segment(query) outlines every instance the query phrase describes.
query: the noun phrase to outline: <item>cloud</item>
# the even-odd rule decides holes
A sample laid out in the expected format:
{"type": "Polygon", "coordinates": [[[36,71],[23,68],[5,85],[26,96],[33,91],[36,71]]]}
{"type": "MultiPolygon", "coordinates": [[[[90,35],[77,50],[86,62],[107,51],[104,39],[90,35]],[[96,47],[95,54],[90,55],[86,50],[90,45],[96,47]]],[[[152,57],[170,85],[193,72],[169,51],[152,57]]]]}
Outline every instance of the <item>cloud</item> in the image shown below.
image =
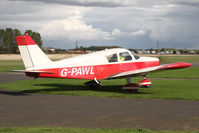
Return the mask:
{"type": "Polygon", "coordinates": [[[137,31],[130,33],[130,35],[135,36],[141,36],[147,33],[145,32],[147,31],[142,30],[138,30],[140,31],[137,31]]]}
{"type": "Polygon", "coordinates": [[[119,36],[123,36],[128,34],[126,33],[121,31],[120,29],[116,28],[112,31],[112,36],[117,36],[115,37],[119,36]]]}
{"type": "MultiPolygon", "coordinates": [[[[42,37],[46,40],[58,40],[63,42],[67,42],[77,40],[109,40],[111,39],[111,35],[107,32],[102,30],[103,29],[93,27],[93,25],[89,24],[86,23],[83,18],[83,15],[91,9],[87,7],[76,7],[55,5],[49,4],[48,5],[44,4],[40,4],[36,6],[35,7],[36,11],[34,12],[31,10],[27,10],[30,4],[31,5],[30,2],[26,2],[18,1],[16,2],[12,2],[12,8],[16,9],[20,9],[19,10],[17,14],[11,13],[6,13],[1,15],[0,17],[0,21],[1,27],[9,27],[18,28],[23,31],[27,30],[28,29],[34,30],[41,33],[42,37]],[[22,4],[24,7],[26,8],[22,8],[22,4]]],[[[6,3],[4,2],[2,3],[6,6],[5,7],[11,4],[11,1],[6,3]]],[[[34,6],[30,6],[32,10],[33,7],[34,6]]],[[[35,4],[34,2],[31,4],[35,4]]]]}
{"type": "Polygon", "coordinates": [[[132,32],[125,32],[120,30],[120,29],[117,28],[112,31],[112,36],[115,37],[122,37],[123,36],[131,38],[133,37],[142,36],[146,34],[146,31],[142,30],[140,30],[132,32]]]}
{"type": "MultiPolygon", "coordinates": [[[[95,7],[114,7],[129,6],[135,3],[135,1],[127,0],[55,0],[57,1],[53,0],[17,0],[20,1],[30,1],[39,2],[56,4],[68,5],[77,6],[95,7]]],[[[16,1],[14,0],[13,0],[11,1],[16,1]]]]}
{"type": "Polygon", "coordinates": [[[180,5],[189,6],[197,6],[198,8],[199,4],[199,1],[197,0],[174,0],[176,1],[171,1],[171,3],[180,5]]]}
{"type": "Polygon", "coordinates": [[[101,29],[97,28],[93,28],[93,26],[92,25],[88,25],[80,18],[73,17],[62,20],[56,20],[48,22],[41,26],[40,32],[43,33],[45,38],[49,40],[60,40],[65,41],[82,40],[110,40],[111,38],[108,32],[102,31],[101,29]]]}
{"type": "Polygon", "coordinates": [[[198,0],[186,1],[188,0],[178,0],[174,1],[170,0],[126,0],[59,0],[55,1],[51,0],[11,0],[7,1],[0,1],[0,28],[10,27],[17,28],[23,31],[24,30],[31,29],[40,32],[44,40],[54,40],[55,44],[57,39],[59,41],[63,44],[69,41],[81,40],[83,41],[92,40],[94,46],[100,39],[103,45],[116,44],[124,44],[129,47],[136,42],[140,46],[141,42],[143,47],[150,47],[158,40],[166,45],[164,47],[193,47],[199,43],[199,15],[198,0]]]}

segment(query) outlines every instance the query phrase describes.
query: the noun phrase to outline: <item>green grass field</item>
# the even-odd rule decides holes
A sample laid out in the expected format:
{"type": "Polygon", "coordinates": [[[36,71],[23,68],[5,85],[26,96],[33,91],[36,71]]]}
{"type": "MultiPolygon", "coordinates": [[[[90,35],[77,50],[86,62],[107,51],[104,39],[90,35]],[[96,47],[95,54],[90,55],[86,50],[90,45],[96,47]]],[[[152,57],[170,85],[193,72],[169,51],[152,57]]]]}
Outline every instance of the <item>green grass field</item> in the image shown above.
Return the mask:
{"type": "Polygon", "coordinates": [[[0,133],[38,133],[42,132],[43,133],[197,133],[197,131],[177,131],[163,130],[159,130],[155,131],[144,129],[111,129],[105,128],[107,129],[99,128],[57,128],[33,127],[24,128],[20,127],[14,127],[12,128],[0,128],[0,133]]]}
{"type": "Polygon", "coordinates": [[[18,61],[10,60],[12,61],[8,60],[0,60],[0,72],[9,72],[11,70],[24,70],[25,68],[22,61],[18,61]]]}
{"type": "Polygon", "coordinates": [[[161,56],[157,57],[161,60],[161,63],[166,63],[181,62],[186,62],[190,63],[199,62],[199,56],[195,55],[191,56],[181,55],[179,56],[161,56]]]}
{"type": "Polygon", "coordinates": [[[167,70],[159,71],[155,72],[157,71],[151,72],[148,76],[148,77],[157,78],[172,78],[187,79],[199,79],[199,67],[192,67],[188,68],[181,69],[167,70]]]}
{"type": "MultiPolygon", "coordinates": [[[[69,79],[39,79],[35,80],[28,80],[12,82],[1,84],[0,83],[0,88],[4,88],[10,90],[17,91],[23,93],[36,93],[57,94],[66,95],[85,96],[108,97],[113,97],[136,98],[145,98],[168,99],[184,99],[199,100],[199,80],[165,80],[153,79],[151,80],[153,84],[151,88],[141,88],[138,93],[133,94],[121,89],[122,85],[126,84],[126,83],[125,79],[106,80],[102,80],[102,84],[104,84],[99,88],[95,89],[91,89],[88,87],[84,86],[84,82],[86,82],[86,80],[69,79]]],[[[134,81],[138,80],[140,79],[134,79],[134,81]]]]}
{"type": "MultiPolygon", "coordinates": [[[[148,75],[149,78],[164,78],[171,79],[169,78],[184,79],[188,79],[186,80],[172,80],[152,79],[152,83],[153,83],[151,88],[141,88],[137,94],[129,93],[121,89],[122,85],[126,84],[125,79],[107,80],[102,81],[103,87],[96,89],[91,89],[83,85],[86,80],[66,79],[41,79],[33,80],[19,81],[1,84],[0,83],[0,87],[3,88],[15,91],[19,91],[23,93],[36,93],[59,94],[66,95],[87,96],[110,97],[118,97],[147,98],[170,99],[184,99],[199,100],[199,80],[189,80],[190,79],[199,79],[199,67],[194,67],[188,68],[183,69],[173,70],[158,72],[153,72],[148,75]]],[[[19,69],[24,69],[22,61],[0,61],[0,72],[4,72],[8,70],[19,69]]],[[[167,56],[163,56],[164,60],[170,60],[179,62],[182,61],[193,62],[197,61],[199,56],[172,56],[174,57],[167,56]]],[[[140,78],[133,78],[132,82],[137,82],[140,78]]]]}

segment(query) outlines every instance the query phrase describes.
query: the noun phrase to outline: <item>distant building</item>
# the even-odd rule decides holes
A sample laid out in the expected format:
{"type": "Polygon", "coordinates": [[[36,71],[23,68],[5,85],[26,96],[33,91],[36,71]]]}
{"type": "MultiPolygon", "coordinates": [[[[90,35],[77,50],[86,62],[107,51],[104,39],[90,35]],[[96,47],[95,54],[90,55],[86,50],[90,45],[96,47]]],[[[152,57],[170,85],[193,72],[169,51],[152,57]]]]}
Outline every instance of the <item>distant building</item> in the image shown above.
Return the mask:
{"type": "Polygon", "coordinates": [[[157,54],[157,51],[153,50],[152,49],[151,54],[157,54]]]}
{"type": "Polygon", "coordinates": [[[77,54],[86,54],[86,51],[84,50],[76,50],[75,48],[74,53],[77,54]]]}
{"type": "Polygon", "coordinates": [[[92,52],[90,51],[77,49],[69,49],[65,51],[67,52],[65,53],[70,54],[84,54],[92,52]]]}
{"type": "Polygon", "coordinates": [[[43,50],[47,53],[54,53],[56,49],[52,47],[42,47],[43,50]]]}
{"type": "Polygon", "coordinates": [[[74,54],[74,49],[70,49],[66,50],[66,53],[69,54],[74,54]]]}
{"type": "Polygon", "coordinates": [[[143,50],[139,50],[138,53],[139,54],[150,54],[150,51],[143,50]]]}
{"type": "Polygon", "coordinates": [[[196,51],[192,50],[187,53],[189,54],[195,54],[195,52],[196,51]]]}

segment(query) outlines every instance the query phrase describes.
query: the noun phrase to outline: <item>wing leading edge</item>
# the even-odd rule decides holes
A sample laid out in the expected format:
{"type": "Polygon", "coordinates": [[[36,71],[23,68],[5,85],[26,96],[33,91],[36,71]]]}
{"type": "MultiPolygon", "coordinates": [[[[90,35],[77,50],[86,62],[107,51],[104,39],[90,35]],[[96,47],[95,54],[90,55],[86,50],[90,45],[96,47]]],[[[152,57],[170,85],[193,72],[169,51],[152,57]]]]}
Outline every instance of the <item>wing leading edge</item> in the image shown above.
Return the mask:
{"type": "Polygon", "coordinates": [[[136,76],[145,75],[146,73],[158,70],[172,69],[176,69],[189,67],[192,65],[189,63],[173,63],[171,64],[166,64],[158,66],[152,67],[141,69],[134,70],[122,72],[118,73],[114,75],[112,75],[106,79],[108,79],[119,78],[129,76],[133,76],[131,77],[136,76]]]}

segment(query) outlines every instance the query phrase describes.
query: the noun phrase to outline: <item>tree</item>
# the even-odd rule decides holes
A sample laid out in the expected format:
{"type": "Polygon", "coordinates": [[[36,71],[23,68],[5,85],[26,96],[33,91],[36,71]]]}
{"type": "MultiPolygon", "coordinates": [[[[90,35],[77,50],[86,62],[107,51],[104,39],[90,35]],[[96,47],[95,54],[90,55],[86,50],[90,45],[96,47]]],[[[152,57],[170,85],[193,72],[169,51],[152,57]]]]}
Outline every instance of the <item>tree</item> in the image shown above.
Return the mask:
{"type": "MultiPolygon", "coordinates": [[[[22,35],[20,31],[18,29],[14,29],[14,30],[11,28],[8,28],[4,29],[0,29],[0,54],[9,53],[19,53],[15,37],[17,36],[21,36],[22,35]]],[[[40,34],[36,32],[32,32],[32,30],[28,30],[26,31],[33,39],[40,47],[42,46],[42,42],[40,34]]]]}
{"type": "Polygon", "coordinates": [[[5,49],[7,53],[12,53],[12,42],[13,30],[10,28],[6,28],[4,40],[5,49]]]}
{"type": "Polygon", "coordinates": [[[177,52],[174,48],[173,53],[173,54],[177,54],[177,52]]]}
{"type": "Polygon", "coordinates": [[[13,46],[12,50],[13,48],[13,53],[19,53],[19,52],[16,41],[15,37],[17,36],[21,36],[22,35],[20,31],[18,29],[14,29],[14,30],[13,34],[14,32],[13,40],[13,46]]]}
{"type": "Polygon", "coordinates": [[[197,49],[195,53],[198,54],[199,54],[199,48],[198,51],[197,49]]]}
{"type": "Polygon", "coordinates": [[[5,46],[4,42],[5,34],[5,30],[4,29],[0,29],[0,53],[4,53],[5,51],[5,46]]]}

